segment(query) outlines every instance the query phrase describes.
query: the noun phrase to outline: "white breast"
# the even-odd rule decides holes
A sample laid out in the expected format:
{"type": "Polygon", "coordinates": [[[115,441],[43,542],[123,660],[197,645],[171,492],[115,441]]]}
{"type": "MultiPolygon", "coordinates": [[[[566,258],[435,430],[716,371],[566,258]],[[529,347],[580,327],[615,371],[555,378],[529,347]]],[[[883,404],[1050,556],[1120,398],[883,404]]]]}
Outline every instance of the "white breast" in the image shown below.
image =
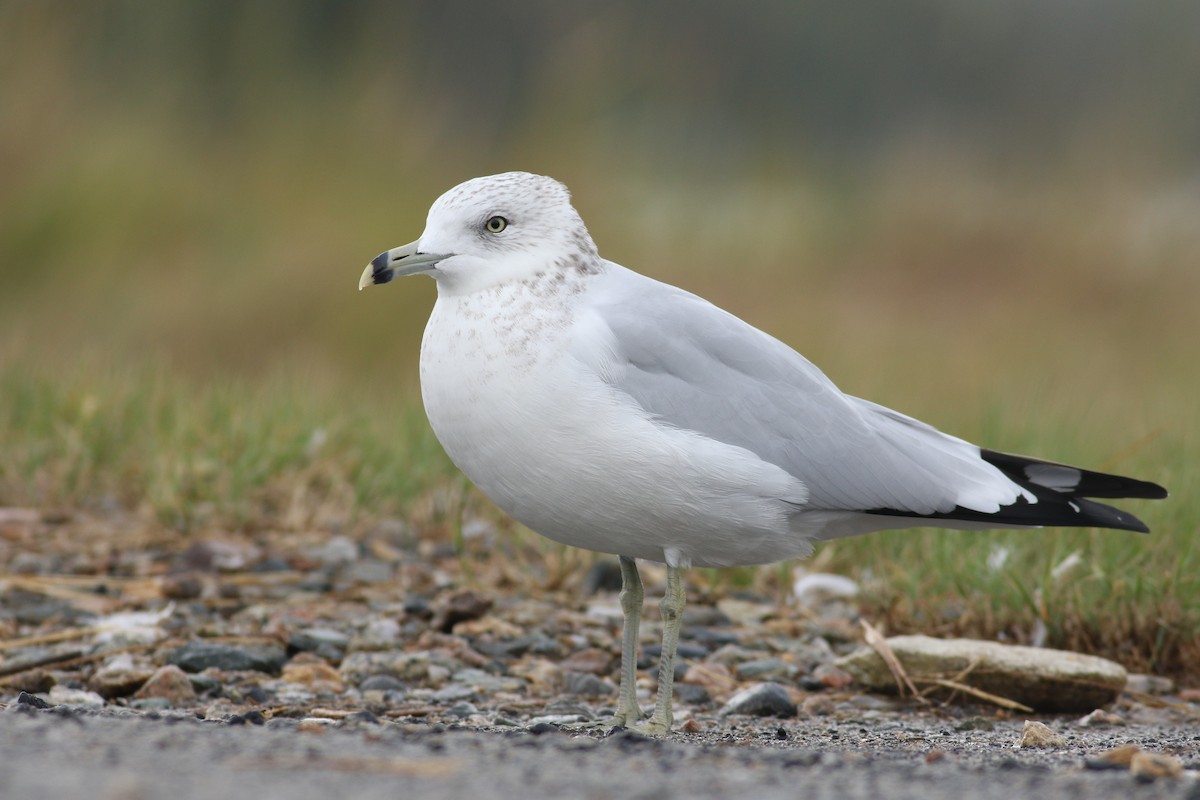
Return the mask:
{"type": "MultiPolygon", "coordinates": [[[[788,529],[786,498],[796,498],[796,482],[785,472],[742,449],[659,424],[572,355],[572,344],[586,323],[586,290],[568,287],[551,303],[531,284],[506,284],[467,296],[439,297],[427,326],[421,350],[421,386],[426,410],[435,433],[455,464],[502,509],[533,530],[565,544],[648,559],[711,566],[767,562],[807,553],[808,542],[788,529]]],[[[586,340],[596,342],[598,331],[587,330],[586,340]]]]}

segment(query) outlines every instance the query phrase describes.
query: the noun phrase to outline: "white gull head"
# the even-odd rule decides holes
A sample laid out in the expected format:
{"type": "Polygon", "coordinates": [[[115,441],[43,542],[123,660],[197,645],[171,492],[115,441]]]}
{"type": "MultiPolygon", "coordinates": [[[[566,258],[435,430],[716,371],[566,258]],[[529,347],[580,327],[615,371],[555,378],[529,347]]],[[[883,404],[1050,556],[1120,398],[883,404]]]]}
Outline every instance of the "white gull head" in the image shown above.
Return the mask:
{"type": "Polygon", "coordinates": [[[493,285],[528,278],[551,269],[591,272],[598,268],[598,251],[577,211],[572,207],[567,187],[552,178],[523,172],[512,172],[472,179],[451,189],[436,200],[429,211],[424,232],[417,241],[379,254],[365,269],[360,280],[360,289],[408,275],[427,274],[435,278],[442,295],[468,294],[493,285]]]}

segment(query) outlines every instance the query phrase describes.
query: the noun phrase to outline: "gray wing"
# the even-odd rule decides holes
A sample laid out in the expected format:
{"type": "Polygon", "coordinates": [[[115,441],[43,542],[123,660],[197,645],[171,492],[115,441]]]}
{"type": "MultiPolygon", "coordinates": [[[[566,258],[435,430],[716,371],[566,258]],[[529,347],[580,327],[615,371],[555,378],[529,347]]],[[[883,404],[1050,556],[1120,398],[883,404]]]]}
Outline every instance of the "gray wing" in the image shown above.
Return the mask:
{"type": "Polygon", "coordinates": [[[957,507],[990,513],[1022,496],[1022,489],[981,458],[979,448],[889,409],[843,394],[820,370],[788,346],[692,294],[612,265],[588,303],[610,335],[608,363],[595,365],[613,387],[626,393],[658,421],[742,447],[789,472],[809,488],[809,509],[856,511],[893,510],[918,515],[946,513],[957,507]]]}

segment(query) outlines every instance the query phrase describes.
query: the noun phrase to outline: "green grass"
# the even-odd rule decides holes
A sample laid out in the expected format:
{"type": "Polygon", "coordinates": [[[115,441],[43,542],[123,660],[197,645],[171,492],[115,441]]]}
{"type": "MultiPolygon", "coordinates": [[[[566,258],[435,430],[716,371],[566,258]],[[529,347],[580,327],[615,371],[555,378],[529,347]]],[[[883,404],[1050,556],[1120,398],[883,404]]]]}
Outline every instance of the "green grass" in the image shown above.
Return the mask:
{"type": "Polygon", "coordinates": [[[419,404],[411,400],[347,405],[333,393],[295,379],[279,378],[254,383],[232,380],[199,383],[159,369],[88,370],[70,377],[11,364],[0,375],[0,429],[5,457],[0,463],[0,504],[71,508],[118,508],[140,510],[167,526],[185,531],[201,526],[280,526],[300,528],[350,520],[365,508],[374,516],[399,515],[418,494],[451,477],[452,468],[426,425],[419,404]]]}

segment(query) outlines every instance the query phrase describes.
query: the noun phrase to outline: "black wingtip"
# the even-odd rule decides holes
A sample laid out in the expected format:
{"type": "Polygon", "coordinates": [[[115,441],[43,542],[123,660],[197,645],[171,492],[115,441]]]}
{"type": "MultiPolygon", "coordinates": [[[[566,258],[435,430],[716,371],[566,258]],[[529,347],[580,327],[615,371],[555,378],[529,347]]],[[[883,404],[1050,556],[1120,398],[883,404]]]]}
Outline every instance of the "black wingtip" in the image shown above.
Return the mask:
{"type": "Polygon", "coordinates": [[[1116,499],[1165,499],[1168,495],[1167,490],[1159,484],[1118,475],[1091,471],[1054,462],[981,448],[981,457],[1020,484],[1030,483],[1057,491],[1075,497],[1107,498],[1116,499]]]}
{"type": "Polygon", "coordinates": [[[1161,499],[1167,497],[1166,488],[1154,483],[991,450],[981,449],[981,457],[1030,494],[1034,500],[1023,497],[991,514],[960,507],[942,513],[923,514],[893,509],[872,509],[866,513],[944,521],[957,521],[990,524],[1000,527],[1018,526],[1043,527],[1094,527],[1150,533],[1149,527],[1134,515],[1120,509],[1087,498],[1161,499]]]}
{"type": "Polygon", "coordinates": [[[1077,497],[1070,497],[1039,487],[1027,487],[1036,494],[1037,502],[1031,502],[1023,498],[992,513],[978,511],[959,506],[947,512],[928,514],[885,508],[871,509],[865,512],[871,514],[921,519],[943,523],[956,521],[1000,527],[1090,527],[1150,533],[1148,526],[1132,514],[1108,505],[1077,497]]]}

